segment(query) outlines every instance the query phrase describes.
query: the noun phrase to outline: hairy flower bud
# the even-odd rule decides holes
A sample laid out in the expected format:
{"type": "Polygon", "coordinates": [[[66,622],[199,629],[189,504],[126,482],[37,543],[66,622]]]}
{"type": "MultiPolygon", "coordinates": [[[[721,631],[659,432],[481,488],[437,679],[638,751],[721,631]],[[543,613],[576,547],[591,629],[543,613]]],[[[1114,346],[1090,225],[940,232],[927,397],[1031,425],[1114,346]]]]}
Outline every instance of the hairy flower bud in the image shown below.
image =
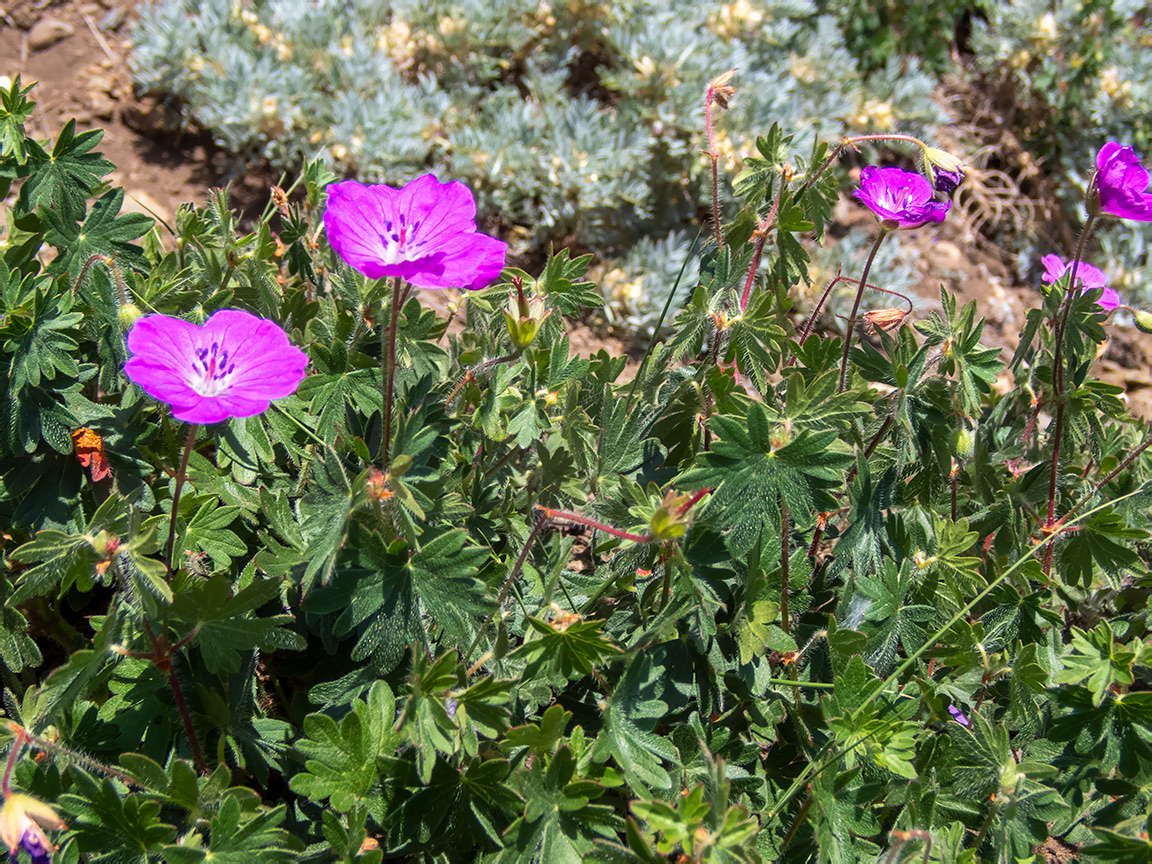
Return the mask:
{"type": "Polygon", "coordinates": [[[1143,310],[1135,311],[1135,326],[1142,332],[1146,334],[1152,334],[1152,313],[1143,310]]]}
{"type": "Polygon", "coordinates": [[[118,323],[122,331],[126,333],[130,330],[133,324],[145,314],[139,307],[132,303],[125,303],[119,307],[117,314],[118,323]]]}

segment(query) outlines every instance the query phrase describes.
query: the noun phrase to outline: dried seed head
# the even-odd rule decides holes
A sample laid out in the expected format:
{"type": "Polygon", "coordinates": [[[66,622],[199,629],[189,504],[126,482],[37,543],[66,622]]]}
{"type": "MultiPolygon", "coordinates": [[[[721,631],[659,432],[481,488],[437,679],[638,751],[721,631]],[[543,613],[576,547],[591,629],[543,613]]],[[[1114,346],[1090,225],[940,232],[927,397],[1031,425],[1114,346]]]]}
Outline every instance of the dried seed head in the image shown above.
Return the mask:
{"type": "Polygon", "coordinates": [[[908,313],[902,310],[894,308],[887,308],[876,310],[871,310],[864,313],[864,318],[874,335],[880,330],[887,332],[897,328],[902,324],[908,313]]]}
{"type": "Polygon", "coordinates": [[[730,86],[730,82],[737,69],[731,69],[717,77],[709,84],[708,91],[710,101],[714,101],[722,110],[727,110],[728,106],[728,101],[736,92],[734,87],[730,86]]]}

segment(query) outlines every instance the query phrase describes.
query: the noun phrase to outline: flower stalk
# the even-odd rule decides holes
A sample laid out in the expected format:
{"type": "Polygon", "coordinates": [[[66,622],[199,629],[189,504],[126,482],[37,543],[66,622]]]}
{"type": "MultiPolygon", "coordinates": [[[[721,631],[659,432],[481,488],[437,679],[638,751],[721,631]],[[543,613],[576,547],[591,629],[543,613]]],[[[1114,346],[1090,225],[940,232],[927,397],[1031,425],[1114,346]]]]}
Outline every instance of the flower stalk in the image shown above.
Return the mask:
{"type": "Polygon", "coordinates": [[[176,474],[165,555],[165,562],[166,568],[171,575],[172,569],[176,524],[180,499],[186,475],[188,462],[193,449],[198,428],[197,423],[190,424],[178,470],[176,474]]]}
{"type": "Polygon", "coordinates": [[[881,243],[889,230],[882,227],[872,247],[863,270],[847,325],[839,376],[838,393],[845,391],[848,375],[848,365],[853,333],[861,301],[874,260],[881,243]]]}

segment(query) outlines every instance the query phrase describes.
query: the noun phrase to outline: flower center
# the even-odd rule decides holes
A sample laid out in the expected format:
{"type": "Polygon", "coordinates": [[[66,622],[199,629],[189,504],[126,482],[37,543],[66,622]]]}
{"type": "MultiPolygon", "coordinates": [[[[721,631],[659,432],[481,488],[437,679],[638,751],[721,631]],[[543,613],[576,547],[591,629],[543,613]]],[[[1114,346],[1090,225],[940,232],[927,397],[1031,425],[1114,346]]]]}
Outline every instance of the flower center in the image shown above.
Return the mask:
{"type": "Polygon", "coordinates": [[[229,361],[229,352],[214,341],[209,348],[201,348],[196,350],[197,359],[193,365],[195,371],[188,383],[199,395],[207,397],[216,396],[227,389],[235,364],[229,361]]]}
{"type": "Polygon", "coordinates": [[[379,233],[386,251],[387,263],[393,263],[418,257],[417,251],[424,246],[425,242],[415,240],[416,234],[421,225],[421,220],[416,220],[409,224],[405,214],[399,214],[396,222],[385,220],[384,225],[384,231],[379,233]]]}

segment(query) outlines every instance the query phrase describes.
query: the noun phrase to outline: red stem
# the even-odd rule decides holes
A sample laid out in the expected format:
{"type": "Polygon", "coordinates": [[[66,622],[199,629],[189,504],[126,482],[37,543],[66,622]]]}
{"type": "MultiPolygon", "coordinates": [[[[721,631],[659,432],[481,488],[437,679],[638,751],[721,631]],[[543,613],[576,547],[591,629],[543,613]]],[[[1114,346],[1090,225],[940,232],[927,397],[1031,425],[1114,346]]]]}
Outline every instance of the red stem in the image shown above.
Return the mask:
{"type": "Polygon", "coordinates": [[[640,543],[649,543],[655,539],[654,535],[638,535],[629,533],[573,512],[553,509],[540,505],[536,505],[539,510],[543,511],[546,517],[550,519],[557,519],[604,531],[610,535],[640,543]]]}
{"type": "Polygon", "coordinates": [[[864,290],[867,285],[867,279],[880,244],[888,232],[887,229],[882,228],[871,250],[864,268],[848,323],[846,332],[839,380],[838,393],[842,393],[845,389],[848,375],[848,364],[852,338],[859,308],[864,290]]]}

